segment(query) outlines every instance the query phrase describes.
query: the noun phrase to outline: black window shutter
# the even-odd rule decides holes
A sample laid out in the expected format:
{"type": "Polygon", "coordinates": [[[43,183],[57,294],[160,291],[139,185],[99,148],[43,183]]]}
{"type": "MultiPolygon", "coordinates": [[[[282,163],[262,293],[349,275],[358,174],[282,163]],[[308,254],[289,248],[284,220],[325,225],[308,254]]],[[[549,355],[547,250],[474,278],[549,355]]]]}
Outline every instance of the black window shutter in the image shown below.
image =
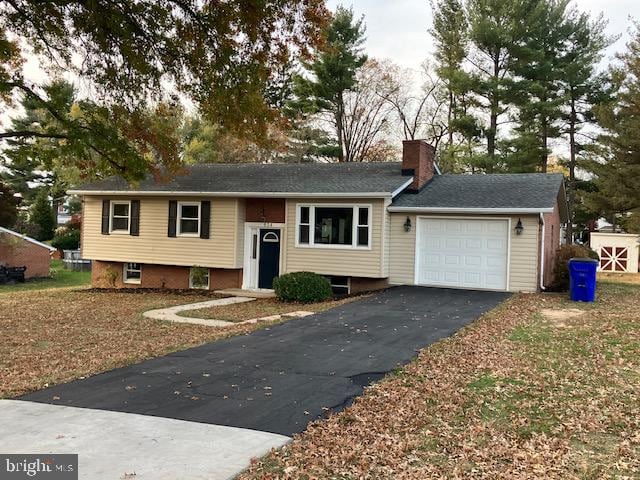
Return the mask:
{"type": "Polygon", "coordinates": [[[206,239],[210,239],[210,207],[211,201],[201,201],[201,217],[200,234],[200,238],[206,239]]]}
{"type": "Polygon", "coordinates": [[[140,207],[140,200],[131,200],[130,225],[130,235],[135,236],[139,236],[140,207]]]}
{"type": "Polygon", "coordinates": [[[103,200],[102,205],[102,212],[101,233],[104,235],[109,235],[110,209],[110,200],[103,200]]]}
{"type": "Polygon", "coordinates": [[[168,237],[176,237],[177,210],[177,201],[169,201],[169,205],[168,228],[168,237]]]}

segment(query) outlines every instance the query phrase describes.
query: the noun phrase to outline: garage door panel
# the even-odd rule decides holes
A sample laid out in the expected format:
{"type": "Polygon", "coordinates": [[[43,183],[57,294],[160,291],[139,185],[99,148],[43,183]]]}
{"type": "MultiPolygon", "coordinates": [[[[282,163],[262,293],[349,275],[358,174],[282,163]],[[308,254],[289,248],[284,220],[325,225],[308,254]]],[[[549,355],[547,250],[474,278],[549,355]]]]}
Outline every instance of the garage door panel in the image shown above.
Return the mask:
{"type": "Polygon", "coordinates": [[[467,255],[465,256],[464,257],[464,264],[467,266],[474,267],[478,267],[482,265],[482,256],[467,255]]]}
{"type": "Polygon", "coordinates": [[[458,238],[455,238],[447,237],[444,243],[445,244],[445,248],[451,250],[456,250],[461,248],[462,244],[462,239],[458,238]]]}
{"type": "Polygon", "coordinates": [[[460,272],[452,271],[445,271],[443,274],[444,280],[445,282],[453,284],[460,282],[460,272]]]}
{"type": "Polygon", "coordinates": [[[492,233],[500,236],[506,234],[507,230],[507,222],[503,221],[499,221],[499,222],[488,223],[486,227],[488,233],[492,233]]]}
{"type": "Polygon", "coordinates": [[[417,228],[419,238],[416,246],[417,262],[416,283],[425,285],[496,290],[507,290],[508,222],[503,220],[473,219],[439,219],[419,218],[417,228]]]}
{"type": "Polygon", "coordinates": [[[447,233],[452,234],[457,234],[461,232],[463,227],[459,224],[448,222],[444,222],[444,229],[447,233]]]}
{"type": "Polygon", "coordinates": [[[465,286],[480,286],[481,284],[481,277],[480,273],[474,272],[465,272],[464,276],[465,286]]]}
{"type": "Polygon", "coordinates": [[[505,247],[506,246],[504,241],[499,239],[487,239],[486,242],[486,248],[488,249],[495,250],[504,251],[505,247]]]}
{"type": "Polygon", "coordinates": [[[456,255],[447,255],[444,257],[445,261],[445,265],[450,266],[455,266],[460,265],[461,261],[461,260],[460,256],[456,255]]]}
{"type": "Polygon", "coordinates": [[[486,256],[486,266],[490,268],[503,268],[506,266],[506,262],[504,257],[490,256],[486,256]]]}
{"type": "Polygon", "coordinates": [[[479,239],[467,239],[464,245],[468,249],[478,249],[482,248],[482,241],[479,239]]]}

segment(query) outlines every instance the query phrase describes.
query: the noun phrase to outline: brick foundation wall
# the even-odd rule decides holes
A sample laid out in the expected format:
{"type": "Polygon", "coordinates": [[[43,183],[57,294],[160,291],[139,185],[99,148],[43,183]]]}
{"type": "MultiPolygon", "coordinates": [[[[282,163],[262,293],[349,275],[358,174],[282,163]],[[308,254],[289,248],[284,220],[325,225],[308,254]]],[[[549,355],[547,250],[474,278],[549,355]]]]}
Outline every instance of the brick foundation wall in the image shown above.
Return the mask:
{"type": "Polygon", "coordinates": [[[210,289],[217,290],[231,288],[241,288],[243,278],[243,269],[212,269],[210,271],[210,289]]]}
{"type": "Polygon", "coordinates": [[[351,277],[350,286],[351,284],[350,292],[353,294],[370,291],[380,290],[388,287],[389,283],[388,278],[373,278],[355,277],[351,277]]]}
{"type": "MultiPolygon", "coordinates": [[[[150,288],[189,289],[189,267],[145,264],[142,265],[141,283],[137,284],[126,283],[122,282],[123,268],[124,263],[99,261],[94,260],[92,264],[92,285],[97,288],[150,288]],[[111,284],[109,280],[109,273],[112,269],[116,276],[115,285],[111,284]]],[[[240,288],[242,281],[242,269],[222,269],[210,268],[209,272],[210,278],[210,290],[230,288],[240,288]]]]}
{"type": "Polygon", "coordinates": [[[19,267],[26,266],[25,278],[49,277],[51,256],[50,250],[10,234],[2,233],[0,236],[0,264],[10,267],[19,267]]]}

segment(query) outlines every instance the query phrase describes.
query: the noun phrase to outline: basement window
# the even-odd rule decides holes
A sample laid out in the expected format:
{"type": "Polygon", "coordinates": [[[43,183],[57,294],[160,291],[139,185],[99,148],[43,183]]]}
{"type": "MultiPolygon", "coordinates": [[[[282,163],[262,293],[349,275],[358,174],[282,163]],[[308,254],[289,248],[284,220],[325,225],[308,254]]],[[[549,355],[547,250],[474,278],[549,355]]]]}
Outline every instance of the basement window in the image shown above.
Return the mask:
{"type": "Polygon", "coordinates": [[[141,264],[137,263],[125,263],[123,269],[123,283],[134,284],[141,284],[141,264]]]}
{"type": "Polygon", "coordinates": [[[195,266],[190,268],[189,283],[190,288],[195,289],[209,289],[209,283],[210,279],[209,268],[195,266]]]}
{"type": "Polygon", "coordinates": [[[337,295],[348,295],[350,292],[350,278],[343,276],[329,276],[325,278],[327,278],[330,282],[333,293],[337,295]]]}

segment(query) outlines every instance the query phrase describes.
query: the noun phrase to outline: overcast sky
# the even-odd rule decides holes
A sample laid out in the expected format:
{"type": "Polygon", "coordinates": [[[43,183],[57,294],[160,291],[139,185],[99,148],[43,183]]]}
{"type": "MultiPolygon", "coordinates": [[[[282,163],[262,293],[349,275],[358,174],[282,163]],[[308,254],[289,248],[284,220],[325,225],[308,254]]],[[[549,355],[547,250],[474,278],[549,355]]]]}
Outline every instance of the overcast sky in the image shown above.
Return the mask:
{"type": "MultiPolygon", "coordinates": [[[[418,68],[431,50],[431,42],[427,30],[431,25],[431,10],[428,0],[328,0],[329,7],[333,10],[337,5],[352,6],[357,16],[364,15],[367,28],[367,36],[366,49],[369,56],[377,58],[388,58],[405,67],[418,68]]],[[[612,54],[617,51],[622,51],[628,38],[628,31],[632,24],[630,17],[640,18],[640,0],[573,0],[572,5],[595,16],[601,13],[609,20],[608,32],[612,35],[622,35],[621,39],[609,49],[608,53],[612,54]]]]}

